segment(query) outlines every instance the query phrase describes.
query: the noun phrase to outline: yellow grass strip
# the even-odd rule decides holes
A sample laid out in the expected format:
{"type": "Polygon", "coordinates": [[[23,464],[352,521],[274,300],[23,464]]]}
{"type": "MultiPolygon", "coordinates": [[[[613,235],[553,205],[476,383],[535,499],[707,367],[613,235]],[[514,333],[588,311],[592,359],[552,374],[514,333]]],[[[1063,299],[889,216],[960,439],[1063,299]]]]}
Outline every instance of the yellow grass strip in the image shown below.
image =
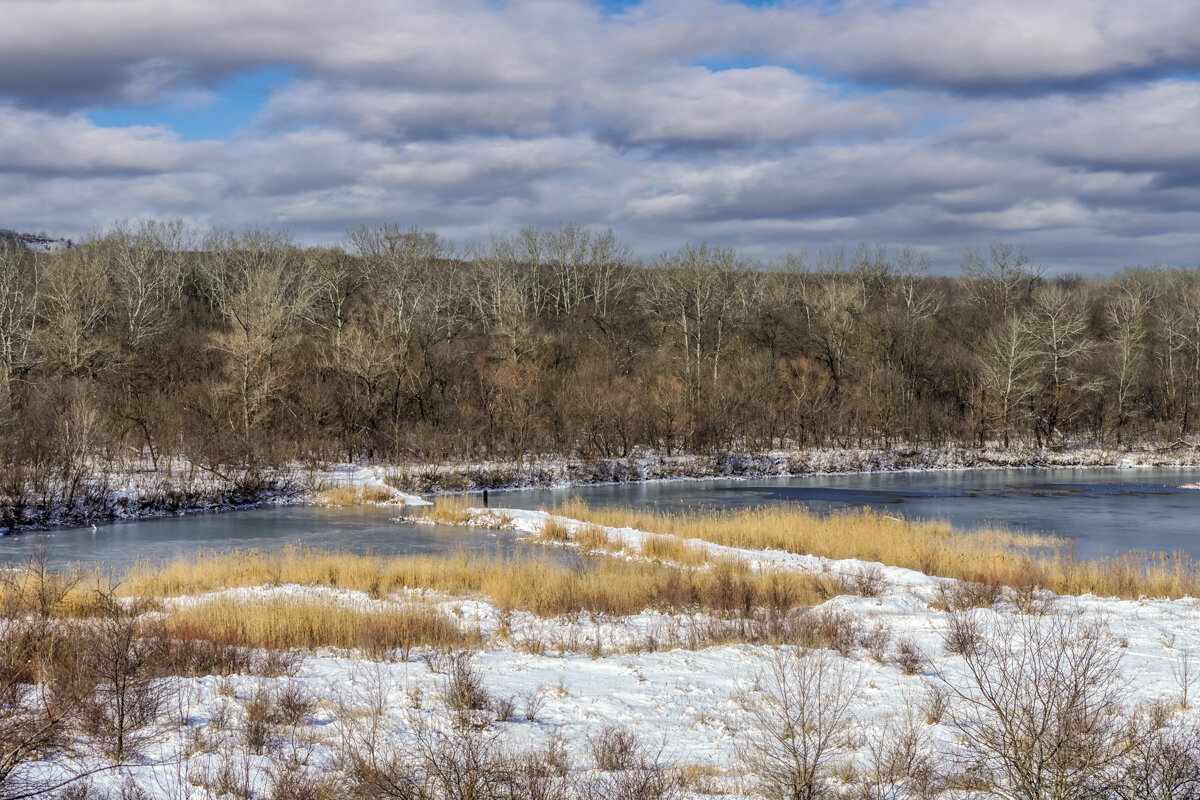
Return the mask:
{"type": "Polygon", "coordinates": [[[553,509],[554,514],[609,527],[624,527],[752,550],[772,549],[839,559],[855,558],[914,569],[929,574],[978,582],[1021,587],[1039,586],[1061,594],[1093,594],[1127,598],[1200,596],[1200,563],[1183,553],[1155,554],[1139,552],[1093,561],[1078,561],[1062,553],[1063,540],[995,529],[960,532],[943,522],[897,520],[867,509],[847,510],[822,517],[800,506],[780,505],[721,511],[687,511],[675,513],[621,508],[593,508],[574,498],[553,509]]]}
{"type": "Polygon", "coordinates": [[[384,488],[376,486],[361,486],[341,486],[329,488],[319,492],[314,499],[315,503],[328,506],[343,506],[390,502],[394,500],[394,496],[392,492],[384,488]]]}
{"type": "Polygon", "coordinates": [[[783,609],[818,603],[843,591],[840,581],[832,575],[761,574],[738,562],[719,562],[707,569],[688,569],[665,564],[598,556],[586,558],[569,567],[551,558],[492,559],[468,556],[387,558],[293,548],[277,552],[244,551],[209,555],[162,565],[140,564],[131,571],[121,589],[126,594],[147,597],[167,597],[198,594],[219,589],[285,583],[337,587],[367,592],[378,597],[409,589],[430,589],[458,596],[483,598],[498,606],[551,615],[584,611],[624,615],[638,613],[648,608],[734,610],[759,606],[783,609]]]}
{"type": "Polygon", "coordinates": [[[165,631],[170,638],[182,640],[201,639],[221,644],[261,648],[308,649],[317,647],[360,648],[376,653],[419,646],[460,647],[479,643],[477,634],[463,631],[453,618],[434,609],[416,604],[375,610],[348,607],[334,598],[253,598],[215,597],[171,610],[164,619],[165,631]]]}

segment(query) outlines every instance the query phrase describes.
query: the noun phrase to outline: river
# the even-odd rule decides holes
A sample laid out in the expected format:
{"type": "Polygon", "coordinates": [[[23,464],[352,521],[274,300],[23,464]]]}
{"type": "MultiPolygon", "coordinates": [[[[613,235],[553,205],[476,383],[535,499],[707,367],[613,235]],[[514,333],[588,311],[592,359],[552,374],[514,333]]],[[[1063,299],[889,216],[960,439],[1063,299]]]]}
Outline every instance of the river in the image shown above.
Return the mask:
{"type": "MultiPolygon", "coordinates": [[[[771,503],[802,503],[820,512],[867,505],[897,517],[942,519],[963,530],[992,525],[1068,538],[1078,558],[1091,558],[1134,550],[1182,551],[1200,559],[1200,491],[1182,487],[1200,482],[1200,468],[1148,468],[1144,469],[1051,469],[894,472],[770,479],[684,481],[491,492],[491,505],[524,508],[552,507],[567,497],[579,497],[592,504],[666,508],[736,508],[771,503]]],[[[214,550],[241,548],[273,549],[297,543],[312,547],[386,554],[444,553],[460,550],[498,555],[523,547],[508,533],[396,522],[396,508],[376,507],[329,508],[292,505],[104,524],[95,529],[36,531],[0,538],[0,563],[22,563],[39,547],[56,567],[71,563],[118,572],[139,559],[162,561],[214,550]]]]}

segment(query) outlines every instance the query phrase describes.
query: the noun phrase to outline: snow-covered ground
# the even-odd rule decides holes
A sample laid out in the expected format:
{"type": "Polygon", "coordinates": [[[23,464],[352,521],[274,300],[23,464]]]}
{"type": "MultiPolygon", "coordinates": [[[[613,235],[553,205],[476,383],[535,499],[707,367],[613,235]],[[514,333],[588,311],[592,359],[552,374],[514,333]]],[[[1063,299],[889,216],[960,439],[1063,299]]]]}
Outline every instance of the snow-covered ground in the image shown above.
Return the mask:
{"type": "MultiPolygon", "coordinates": [[[[481,633],[487,642],[473,663],[492,697],[514,699],[512,716],[491,729],[519,747],[532,747],[552,736],[562,736],[576,765],[588,766],[587,740],[612,724],[626,727],[669,763],[708,775],[711,788],[736,795],[750,792],[739,748],[752,719],[748,709],[761,702],[765,664],[776,648],[743,644],[692,649],[671,644],[688,641],[687,629],[707,622],[702,614],[667,614],[651,611],[620,618],[586,615],[552,619],[499,609],[486,602],[415,592],[377,600],[358,592],[315,587],[281,586],[230,590],[226,594],[248,598],[279,595],[324,596],[359,607],[418,602],[434,603],[481,633]]],[[[302,739],[311,768],[335,768],[340,745],[355,719],[377,721],[388,742],[412,737],[416,718],[447,730],[450,719],[440,700],[447,688],[438,652],[414,651],[407,660],[372,661],[353,653],[327,651],[307,655],[293,676],[274,678],[239,676],[183,681],[184,726],[167,726],[148,756],[165,762],[124,770],[155,797],[184,797],[179,782],[188,770],[214,769],[233,752],[216,744],[223,740],[235,741],[246,720],[246,706],[259,692],[297,686],[319,700],[313,714],[288,735],[302,739]],[[174,756],[199,739],[210,743],[181,764],[174,756]]],[[[928,724],[921,709],[931,684],[964,682],[964,661],[942,645],[950,615],[933,607],[943,580],[905,569],[774,552],[748,551],[693,541],[714,556],[742,559],[764,569],[856,573],[873,566],[885,579],[878,597],[838,596],[821,607],[853,615],[863,633],[882,632],[871,647],[859,645],[833,657],[842,660],[857,684],[849,707],[857,721],[843,757],[862,762],[871,742],[907,715],[915,714],[930,750],[951,748],[955,735],[948,723],[928,724]],[[893,658],[902,643],[912,644],[930,660],[909,675],[893,658]]],[[[1120,655],[1126,705],[1180,699],[1179,667],[1200,650],[1200,601],[1145,598],[1134,601],[1085,596],[1048,599],[1053,613],[1073,613],[1106,626],[1105,646],[1120,655]]],[[[517,529],[536,533],[547,520],[543,512],[493,509],[517,529]]],[[[976,613],[1001,627],[1028,619],[1012,601],[976,613]]],[[[605,531],[634,549],[649,534],[629,528],[605,531]]],[[[266,781],[267,757],[244,754],[239,757],[266,781]]],[[[1196,720],[1196,710],[1174,710],[1171,725],[1196,720]]],[[[116,786],[121,779],[108,773],[95,779],[116,786]]],[[[191,603],[200,598],[177,598],[170,603],[191,603]]]]}

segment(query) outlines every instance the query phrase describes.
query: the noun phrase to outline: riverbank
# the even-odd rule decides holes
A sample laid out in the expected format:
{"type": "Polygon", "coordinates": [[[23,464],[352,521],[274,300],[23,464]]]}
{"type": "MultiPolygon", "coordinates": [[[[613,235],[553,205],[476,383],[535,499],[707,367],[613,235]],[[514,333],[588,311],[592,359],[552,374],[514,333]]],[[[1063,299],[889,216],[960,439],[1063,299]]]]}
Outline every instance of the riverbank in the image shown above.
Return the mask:
{"type": "Polygon", "coordinates": [[[959,469],[1200,467],[1200,447],[1178,442],[1171,446],[1114,450],[1093,447],[1047,448],[1009,447],[966,448],[954,446],[930,448],[859,449],[821,448],[750,453],[664,455],[651,452],[638,453],[626,458],[583,460],[554,458],[430,465],[392,465],[386,468],[388,484],[407,492],[423,494],[504,489],[548,488],[690,479],[796,477],[822,474],[959,469]]]}
{"type": "Polygon", "coordinates": [[[1184,442],[1169,446],[1116,450],[1088,447],[1054,449],[1025,447],[850,449],[822,448],[766,452],[668,455],[646,451],[623,458],[582,460],[553,457],[437,464],[335,464],[314,468],[297,465],[282,469],[217,472],[175,462],[162,469],[98,467],[94,476],[72,490],[52,485],[24,491],[0,493],[0,535],[17,531],[78,526],[149,517],[234,510],[270,503],[314,503],[332,505],[371,503],[413,506],[427,503],[425,496],[452,493],[686,480],[787,477],[873,472],[1040,468],[1200,467],[1200,449],[1184,442]]]}

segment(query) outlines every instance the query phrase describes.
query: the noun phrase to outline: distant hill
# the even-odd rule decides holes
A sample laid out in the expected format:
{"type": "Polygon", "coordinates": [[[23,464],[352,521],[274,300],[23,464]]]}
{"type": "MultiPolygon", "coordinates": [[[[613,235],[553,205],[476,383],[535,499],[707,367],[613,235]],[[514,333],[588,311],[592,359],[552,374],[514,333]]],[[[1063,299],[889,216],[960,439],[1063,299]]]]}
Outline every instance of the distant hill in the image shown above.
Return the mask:
{"type": "Polygon", "coordinates": [[[65,249],[72,249],[75,245],[71,240],[52,237],[44,233],[36,234],[19,232],[7,229],[0,229],[0,246],[5,248],[12,247],[23,249],[33,252],[50,252],[65,249]]]}

